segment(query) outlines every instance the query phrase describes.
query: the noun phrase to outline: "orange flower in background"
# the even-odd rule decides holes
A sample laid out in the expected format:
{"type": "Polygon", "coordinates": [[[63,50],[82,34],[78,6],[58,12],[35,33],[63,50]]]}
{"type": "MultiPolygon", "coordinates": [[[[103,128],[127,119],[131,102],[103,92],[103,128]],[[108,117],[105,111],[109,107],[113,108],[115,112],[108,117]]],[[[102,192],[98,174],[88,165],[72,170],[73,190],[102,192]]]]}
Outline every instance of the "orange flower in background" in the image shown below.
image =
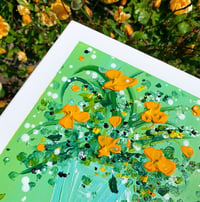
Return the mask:
{"type": "Polygon", "coordinates": [[[62,109],[62,110],[65,114],[65,116],[59,120],[59,124],[65,128],[70,128],[74,129],[74,121],[79,122],[85,122],[89,120],[90,116],[91,115],[87,112],[80,112],[80,108],[76,105],[70,105],[69,104],[65,105],[62,109]]]}
{"type": "Polygon", "coordinates": [[[157,171],[161,172],[167,176],[169,176],[173,174],[176,168],[176,163],[167,159],[163,156],[163,152],[162,151],[158,149],[154,149],[153,147],[149,147],[144,149],[144,154],[148,157],[150,161],[149,161],[144,164],[144,168],[149,172],[152,172],[157,171]]]}
{"type": "Polygon", "coordinates": [[[128,24],[127,23],[124,27],[125,30],[130,37],[134,32],[133,28],[128,24]]]}
{"type": "Polygon", "coordinates": [[[44,151],[45,149],[45,145],[43,144],[38,144],[37,146],[37,150],[40,151],[44,151]]]}
{"type": "Polygon", "coordinates": [[[19,14],[23,16],[24,15],[30,15],[30,11],[28,7],[27,6],[19,5],[18,4],[17,9],[19,13],[19,14]]]}
{"type": "Polygon", "coordinates": [[[120,0],[101,0],[103,3],[110,4],[118,2],[120,0]]]}
{"type": "Polygon", "coordinates": [[[71,12],[70,7],[60,0],[56,0],[56,2],[51,4],[51,9],[56,15],[59,20],[64,20],[68,19],[69,15],[71,15],[71,12]]]}
{"type": "Polygon", "coordinates": [[[28,61],[27,60],[27,58],[26,53],[22,51],[18,51],[17,54],[18,60],[24,62],[28,61]]]}
{"type": "Polygon", "coordinates": [[[175,15],[179,15],[190,12],[192,9],[191,1],[189,0],[171,0],[169,4],[169,8],[171,11],[175,11],[175,15]],[[183,7],[188,7],[186,8],[184,9],[181,8],[185,8],[183,7]],[[186,6],[190,5],[189,7],[186,6]],[[182,9],[181,10],[178,9],[182,9]],[[178,11],[175,10],[178,10],[178,11]]]}
{"type": "Polygon", "coordinates": [[[24,26],[31,23],[32,21],[32,19],[30,15],[23,15],[22,18],[22,26],[24,26]]]}
{"type": "Polygon", "coordinates": [[[194,152],[192,148],[188,146],[181,146],[182,153],[188,158],[191,158],[189,157],[193,156],[194,152]]]}
{"type": "Polygon", "coordinates": [[[89,15],[87,16],[91,16],[89,17],[92,18],[93,14],[92,10],[86,5],[84,7],[85,12],[89,15]]]}
{"type": "Polygon", "coordinates": [[[155,124],[160,123],[166,123],[169,116],[170,115],[165,114],[165,113],[160,111],[161,105],[160,103],[150,102],[145,102],[144,104],[145,108],[149,109],[148,110],[141,114],[141,119],[145,122],[152,122],[153,124],[153,125],[149,127],[153,127],[155,124]]]}
{"type": "Polygon", "coordinates": [[[119,6],[119,7],[115,13],[114,12],[114,17],[115,21],[120,22],[118,23],[123,23],[124,22],[131,17],[131,15],[124,12],[123,11],[123,6],[119,6]]]}
{"type": "Polygon", "coordinates": [[[161,0],[155,0],[153,5],[154,5],[155,8],[159,8],[161,3],[161,0]]]}
{"type": "Polygon", "coordinates": [[[127,0],[121,0],[120,3],[120,5],[124,6],[127,2],[127,0]]]}
{"type": "Polygon", "coordinates": [[[130,87],[136,85],[138,81],[136,78],[131,78],[127,76],[123,76],[121,71],[117,70],[109,70],[105,72],[105,74],[108,78],[112,79],[110,81],[106,82],[102,88],[105,89],[109,89],[115,91],[120,91],[126,89],[128,87],[130,87]]]}
{"type": "Polygon", "coordinates": [[[191,110],[191,111],[193,115],[198,117],[199,115],[200,117],[200,109],[198,105],[194,105],[191,110]]]}
{"type": "Polygon", "coordinates": [[[6,36],[7,36],[10,29],[10,27],[8,23],[6,23],[4,19],[0,16],[0,39],[1,39],[6,36]]]}
{"type": "Polygon", "coordinates": [[[119,139],[120,141],[120,138],[115,139],[111,137],[102,136],[98,136],[98,142],[101,147],[98,151],[99,155],[98,155],[99,157],[104,156],[109,156],[111,151],[113,154],[114,152],[114,154],[122,152],[121,151],[121,145],[118,145],[116,144],[119,139]]]}
{"type": "Polygon", "coordinates": [[[109,118],[109,123],[114,127],[115,127],[119,125],[120,125],[121,121],[122,121],[122,117],[118,116],[113,116],[109,118]]]}
{"type": "Polygon", "coordinates": [[[47,12],[41,12],[40,15],[40,19],[42,24],[50,27],[51,26],[55,25],[56,23],[56,21],[57,17],[55,13],[51,11],[47,12]]]}
{"type": "Polygon", "coordinates": [[[0,48],[0,55],[6,53],[6,49],[2,48],[0,48]]]}

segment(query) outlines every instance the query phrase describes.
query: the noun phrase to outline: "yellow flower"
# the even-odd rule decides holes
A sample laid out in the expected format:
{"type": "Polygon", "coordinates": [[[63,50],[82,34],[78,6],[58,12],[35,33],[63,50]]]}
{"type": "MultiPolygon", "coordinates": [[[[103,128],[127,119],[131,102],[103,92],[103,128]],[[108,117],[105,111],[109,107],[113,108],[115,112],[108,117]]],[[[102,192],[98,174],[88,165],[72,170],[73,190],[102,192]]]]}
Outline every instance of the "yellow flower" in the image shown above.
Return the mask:
{"type": "Polygon", "coordinates": [[[72,106],[68,104],[66,105],[62,108],[62,110],[65,114],[65,116],[59,120],[59,124],[65,128],[70,128],[74,129],[74,121],[79,122],[85,122],[90,118],[90,114],[87,112],[80,112],[80,108],[76,105],[74,105],[72,106]]]}
{"type": "Polygon", "coordinates": [[[32,73],[34,71],[34,67],[29,66],[28,68],[27,66],[27,69],[28,73],[32,73]]]}
{"type": "Polygon", "coordinates": [[[182,153],[188,158],[192,156],[193,156],[194,152],[192,148],[188,146],[181,146],[182,153]]]}
{"type": "Polygon", "coordinates": [[[115,36],[111,31],[110,36],[112,38],[116,37],[115,36]]]}
{"type": "Polygon", "coordinates": [[[192,9],[191,1],[189,0],[171,0],[169,4],[169,8],[171,11],[175,11],[175,15],[179,15],[190,12],[192,9]],[[190,6],[184,9],[181,8],[183,8],[187,6],[189,5],[190,5],[190,6]],[[177,10],[178,10],[180,11],[176,11],[177,10]],[[178,9],[182,9],[180,10],[178,9]]]}
{"type": "Polygon", "coordinates": [[[102,2],[106,4],[110,4],[118,2],[120,0],[101,0],[102,2]]]}
{"type": "Polygon", "coordinates": [[[149,147],[144,149],[144,154],[148,157],[150,161],[149,161],[144,164],[144,167],[148,172],[152,172],[157,171],[161,172],[167,176],[169,176],[173,174],[176,168],[176,163],[167,159],[163,156],[163,152],[162,151],[158,149],[154,149],[153,147],[149,147]]]}
{"type": "Polygon", "coordinates": [[[123,6],[119,6],[119,7],[115,13],[114,12],[114,17],[115,21],[120,22],[118,23],[123,23],[124,22],[131,17],[131,15],[124,12],[123,11],[123,6]]]}
{"type": "Polygon", "coordinates": [[[10,27],[8,23],[6,23],[4,19],[0,16],[0,39],[1,39],[6,36],[7,36],[10,29],[10,27]]]}
{"type": "Polygon", "coordinates": [[[74,85],[71,87],[72,91],[76,92],[80,90],[80,87],[78,85],[74,85]]]}
{"type": "Polygon", "coordinates": [[[44,11],[40,13],[40,19],[42,24],[50,27],[51,26],[55,25],[56,23],[56,21],[57,17],[55,13],[51,11],[47,12],[44,11]]]}
{"type": "Polygon", "coordinates": [[[147,88],[145,87],[147,86],[140,86],[136,88],[136,91],[139,92],[147,88]]]}
{"type": "Polygon", "coordinates": [[[6,102],[5,101],[1,101],[0,99],[0,108],[4,108],[6,106],[6,102]]]}
{"type": "Polygon", "coordinates": [[[149,127],[153,127],[155,124],[160,123],[166,123],[169,115],[165,114],[165,113],[160,111],[161,106],[160,103],[150,102],[145,102],[144,104],[145,108],[149,109],[148,110],[141,114],[141,119],[146,122],[153,122],[153,125],[149,127]]]}
{"type": "Polygon", "coordinates": [[[198,117],[199,115],[200,117],[200,109],[198,105],[194,105],[191,110],[191,111],[193,115],[198,117]]]}
{"type": "Polygon", "coordinates": [[[117,70],[109,70],[105,72],[105,75],[110,79],[111,79],[110,81],[106,82],[102,88],[105,89],[110,89],[114,91],[120,91],[126,89],[128,87],[130,87],[136,85],[138,81],[136,78],[131,78],[127,76],[123,76],[121,71],[117,70]]]}
{"type": "Polygon", "coordinates": [[[154,5],[155,8],[159,8],[161,3],[161,0],[155,0],[153,5],[154,5]]]}
{"type": "Polygon", "coordinates": [[[18,51],[17,54],[18,60],[24,62],[28,61],[27,60],[27,58],[26,53],[22,51],[18,51]]]}
{"type": "Polygon", "coordinates": [[[2,48],[0,48],[0,55],[6,53],[6,49],[2,48]]]}
{"type": "Polygon", "coordinates": [[[102,172],[105,172],[106,170],[107,169],[103,166],[101,166],[100,169],[102,172]]]}
{"type": "Polygon", "coordinates": [[[99,128],[95,128],[91,131],[94,132],[96,134],[97,134],[101,131],[100,130],[99,128]]]}
{"type": "Polygon", "coordinates": [[[147,182],[148,180],[148,176],[141,176],[140,179],[142,182],[147,182]]]}
{"type": "Polygon", "coordinates": [[[179,132],[172,131],[170,134],[171,139],[172,138],[176,137],[183,138],[183,136],[186,136],[179,132]]]}
{"type": "Polygon", "coordinates": [[[125,30],[130,37],[134,32],[133,28],[128,24],[127,23],[124,27],[125,30]]]}
{"type": "Polygon", "coordinates": [[[121,145],[116,145],[117,142],[120,138],[115,139],[111,137],[102,136],[98,136],[98,142],[101,147],[98,151],[99,155],[98,155],[99,157],[104,156],[109,156],[111,152],[117,154],[115,153],[120,153],[121,151],[121,145]]]}
{"type": "Polygon", "coordinates": [[[120,125],[121,121],[122,121],[122,117],[118,116],[113,116],[109,118],[109,121],[112,126],[115,127],[119,125],[120,125]]]}
{"type": "Polygon", "coordinates": [[[92,10],[86,5],[84,7],[85,11],[88,15],[88,17],[89,15],[91,19],[93,15],[93,14],[92,10]]]}
{"type": "Polygon", "coordinates": [[[122,110],[122,115],[125,116],[127,115],[127,112],[123,111],[122,110]]]}
{"type": "Polygon", "coordinates": [[[24,26],[31,23],[32,21],[32,19],[30,15],[23,15],[22,18],[22,26],[24,26]]]}
{"type": "Polygon", "coordinates": [[[23,16],[24,15],[30,15],[30,11],[28,7],[27,6],[19,5],[18,4],[17,9],[19,13],[19,14],[23,16]]]}
{"type": "Polygon", "coordinates": [[[51,4],[51,9],[56,15],[59,20],[64,20],[68,19],[69,15],[71,15],[71,12],[70,7],[60,0],[56,0],[56,2],[51,4]]]}

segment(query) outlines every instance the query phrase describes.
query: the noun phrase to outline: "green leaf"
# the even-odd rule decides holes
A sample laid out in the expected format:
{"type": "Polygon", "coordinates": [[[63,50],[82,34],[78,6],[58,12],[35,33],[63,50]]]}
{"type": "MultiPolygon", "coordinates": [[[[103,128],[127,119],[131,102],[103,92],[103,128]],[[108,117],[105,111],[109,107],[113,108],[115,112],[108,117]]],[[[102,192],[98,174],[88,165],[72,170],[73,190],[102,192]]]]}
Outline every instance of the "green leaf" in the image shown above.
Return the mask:
{"type": "Polygon", "coordinates": [[[57,36],[57,32],[55,30],[51,32],[50,31],[49,37],[50,41],[55,41],[55,40],[57,36]]]}
{"type": "Polygon", "coordinates": [[[23,152],[20,152],[16,157],[18,161],[22,161],[26,158],[27,154],[23,152]]]}
{"type": "Polygon", "coordinates": [[[117,182],[116,178],[115,178],[113,174],[111,179],[110,177],[108,184],[109,182],[109,186],[112,193],[118,193],[117,182]]]}
{"type": "Polygon", "coordinates": [[[18,175],[18,173],[14,171],[13,171],[9,173],[8,176],[10,179],[14,181],[15,179],[18,175]]]}
{"type": "Polygon", "coordinates": [[[20,5],[27,6],[27,5],[24,0],[17,0],[17,1],[20,5]]]}
{"type": "Polygon", "coordinates": [[[183,23],[178,24],[178,30],[179,30],[181,34],[186,34],[186,33],[191,31],[191,28],[189,24],[185,22],[181,22],[183,23]]]}
{"type": "Polygon", "coordinates": [[[169,192],[169,188],[167,187],[162,187],[158,189],[158,193],[162,196],[163,196],[169,192]]]}
{"type": "Polygon", "coordinates": [[[7,43],[13,43],[15,41],[15,37],[11,36],[7,36],[5,40],[7,43]]]}
{"type": "Polygon", "coordinates": [[[82,181],[84,185],[89,185],[91,183],[91,179],[88,177],[84,175],[82,177],[82,181]]]}
{"type": "Polygon", "coordinates": [[[133,41],[134,40],[147,39],[147,35],[143,32],[139,31],[135,31],[132,36],[133,37],[133,41]]]}
{"type": "Polygon", "coordinates": [[[149,17],[149,13],[146,11],[142,11],[139,13],[138,20],[141,24],[145,24],[144,25],[148,23],[149,17]]]}
{"type": "Polygon", "coordinates": [[[164,149],[163,153],[164,151],[164,156],[168,159],[174,159],[174,154],[175,150],[172,146],[168,146],[164,149]]]}
{"type": "Polygon", "coordinates": [[[5,194],[0,194],[0,200],[4,198],[6,194],[4,193],[5,194]]]}

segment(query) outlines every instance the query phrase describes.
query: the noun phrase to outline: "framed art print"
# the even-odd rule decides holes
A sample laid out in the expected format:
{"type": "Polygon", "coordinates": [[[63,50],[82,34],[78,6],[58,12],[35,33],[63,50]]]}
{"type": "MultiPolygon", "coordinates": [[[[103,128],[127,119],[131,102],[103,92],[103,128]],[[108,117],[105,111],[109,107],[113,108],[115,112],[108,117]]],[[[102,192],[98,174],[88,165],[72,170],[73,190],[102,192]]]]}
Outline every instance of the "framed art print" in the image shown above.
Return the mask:
{"type": "Polygon", "coordinates": [[[160,61],[101,34],[84,26],[72,21],[47,54],[10,104],[0,118],[0,200],[7,202],[22,201],[33,202],[37,201],[50,202],[99,202],[103,201],[134,202],[150,201],[159,202],[165,201],[176,202],[196,202],[200,200],[200,161],[199,157],[200,141],[200,80],[160,61]]]}

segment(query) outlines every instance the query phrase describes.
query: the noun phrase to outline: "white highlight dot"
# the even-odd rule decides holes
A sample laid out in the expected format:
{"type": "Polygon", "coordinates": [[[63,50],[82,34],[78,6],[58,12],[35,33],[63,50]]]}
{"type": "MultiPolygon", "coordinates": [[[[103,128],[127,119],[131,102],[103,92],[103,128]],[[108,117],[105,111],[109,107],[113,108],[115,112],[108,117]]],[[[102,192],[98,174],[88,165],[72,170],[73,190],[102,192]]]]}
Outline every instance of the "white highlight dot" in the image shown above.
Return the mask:
{"type": "Polygon", "coordinates": [[[23,142],[27,142],[30,138],[31,137],[27,134],[23,134],[21,137],[21,139],[23,142]]]}
{"type": "Polygon", "coordinates": [[[69,65],[69,68],[73,68],[73,65],[69,65]]]}
{"type": "Polygon", "coordinates": [[[173,100],[171,99],[169,99],[168,102],[169,105],[172,105],[173,104],[173,100]]]}
{"type": "Polygon", "coordinates": [[[95,72],[92,73],[92,78],[95,79],[98,77],[97,73],[95,72]]]}
{"type": "Polygon", "coordinates": [[[183,143],[184,146],[189,146],[189,141],[188,140],[184,140],[183,143]]]}
{"type": "Polygon", "coordinates": [[[56,99],[58,96],[58,94],[54,93],[52,96],[53,99],[56,99]]]}
{"type": "Polygon", "coordinates": [[[86,197],[89,198],[90,198],[91,194],[92,193],[86,193],[86,197]]]}
{"type": "Polygon", "coordinates": [[[86,71],[86,74],[89,75],[90,75],[90,71],[86,71]]]}
{"type": "Polygon", "coordinates": [[[121,180],[122,184],[126,184],[128,180],[126,177],[122,177],[121,180]]]}
{"type": "Polygon", "coordinates": [[[50,83],[50,87],[53,87],[55,85],[51,84],[50,83]]]}
{"type": "Polygon", "coordinates": [[[34,135],[36,135],[40,132],[39,131],[35,129],[33,132],[34,135]]]}
{"type": "Polygon", "coordinates": [[[180,114],[178,115],[179,119],[184,120],[185,119],[185,115],[184,114],[180,114]]]}
{"type": "Polygon", "coordinates": [[[114,63],[112,63],[111,66],[112,68],[116,68],[116,64],[114,63]]]}
{"type": "Polygon", "coordinates": [[[30,126],[33,128],[35,128],[35,125],[33,124],[30,126]]]}
{"type": "Polygon", "coordinates": [[[197,104],[200,105],[200,100],[197,100],[197,104]]]}
{"type": "Polygon", "coordinates": [[[28,192],[30,189],[30,188],[29,184],[24,184],[22,187],[22,191],[24,192],[28,192]]]}
{"type": "Polygon", "coordinates": [[[21,200],[21,201],[25,201],[27,198],[25,195],[21,200]]]}
{"type": "Polygon", "coordinates": [[[47,91],[47,95],[50,96],[53,94],[49,91],[48,93],[47,91]]]}
{"type": "Polygon", "coordinates": [[[29,177],[26,176],[21,179],[22,184],[28,184],[30,180],[29,177]]]}
{"type": "Polygon", "coordinates": [[[90,46],[87,50],[91,52],[93,50],[90,46]]]}
{"type": "Polygon", "coordinates": [[[25,123],[24,127],[26,128],[30,128],[30,123],[25,123]]]}
{"type": "Polygon", "coordinates": [[[35,116],[37,115],[33,115],[33,118],[37,117],[35,116]]]}
{"type": "Polygon", "coordinates": [[[39,122],[40,125],[44,124],[42,123],[44,122],[39,122]]]}
{"type": "Polygon", "coordinates": [[[170,195],[169,194],[165,194],[164,196],[165,200],[169,200],[170,199],[170,195]]]}
{"type": "Polygon", "coordinates": [[[60,153],[60,149],[58,148],[54,150],[54,154],[57,155],[61,154],[60,153]]]}
{"type": "Polygon", "coordinates": [[[92,55],[91,57],[92,59],[96,59],[96,55],[92,55]]]}
{"type": "Polygon", "coordinates": [[[60,79],[64,82],[67,81],[67,77],[62,77],[62,79],[60,79]]]}

